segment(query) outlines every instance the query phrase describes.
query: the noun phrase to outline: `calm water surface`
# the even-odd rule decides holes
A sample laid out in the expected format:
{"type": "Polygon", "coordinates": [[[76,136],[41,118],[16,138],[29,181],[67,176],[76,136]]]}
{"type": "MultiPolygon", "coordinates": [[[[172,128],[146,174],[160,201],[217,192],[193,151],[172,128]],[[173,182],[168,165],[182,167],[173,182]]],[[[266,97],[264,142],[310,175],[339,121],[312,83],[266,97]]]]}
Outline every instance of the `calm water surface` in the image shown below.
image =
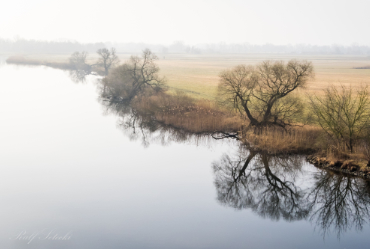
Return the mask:
{"type": "Polygon", "coordinates": [[[86,83],[75,83],[66,72],[49,68],[12,66],[1,63],[0,68],[0,148],[1,152],[0,163],[0,248],[84,248],[88,249],[103,248],[366,248],[370,243],[369,214],[370,184],[360,179],[346,177],[319,170],[303,161],[302,157],[274,158],[248,152],[235,141],[219,141],[203,138],[159,128],[149,130],[151,126],[138,121],[135,127],[130,127],[130,115],[107,109],[98,99],[99,93],[93,76],[87,78],[86,83]]]}

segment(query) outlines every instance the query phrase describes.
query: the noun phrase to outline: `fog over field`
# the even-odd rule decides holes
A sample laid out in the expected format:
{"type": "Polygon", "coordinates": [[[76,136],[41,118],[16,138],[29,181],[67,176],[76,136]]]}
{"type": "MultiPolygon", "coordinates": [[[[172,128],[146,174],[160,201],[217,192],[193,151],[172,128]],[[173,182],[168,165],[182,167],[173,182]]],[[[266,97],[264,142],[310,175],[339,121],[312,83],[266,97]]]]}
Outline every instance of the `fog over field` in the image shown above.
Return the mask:
{"type": "Polygon", "coordinates": [[[269,43],[259,45],[247,43],[210,43],[191,45],[186,44],[182,41],[174,41],[171,45],[144,43],[129,43],[107,42],[85,43],[81,43],[74,41],[54,41],[32,40],[23,39],[19,38],[15,39],[0,39],[0,53],[43,53],[50,54],[55,53],[59,54],[72,53],[76,51],[85,51],[93,53],[98,49],[102,47],[115,47],[118,53],[137,53],[147,48],[151,49],[154,52],[162,54],[178,53],[191,54],[225,54],[229,53],[236,54],[259,53],[274,53],[301,54],[352,55],[370,55],[370,46],[360,45],[356,44],[348,46],[338,45],[322,45],[322,46],[306,44],[288,45],[276,45],[269,43]]]}
{"type": "Polygon", "coordinates": [[[0,53],[69,53],[79,50],[95,52],[98,47],[113,46],[121,53],[138,52],[145,48],[150,48],[153,52],[176,53],[292,53],[315,54],[353,54],[370,55],[370,35],[368,31],[370,2],[366,0],[357,0],[295,1],[291,0],[273,1],[243,1],[239,0],[223,1],[217,0],[211,1],[205,0],[173,1],[165,0],[151,1],[147,0],[131,1],[78,1],[15,0],[7,3],[0,11],[0,53]]]}

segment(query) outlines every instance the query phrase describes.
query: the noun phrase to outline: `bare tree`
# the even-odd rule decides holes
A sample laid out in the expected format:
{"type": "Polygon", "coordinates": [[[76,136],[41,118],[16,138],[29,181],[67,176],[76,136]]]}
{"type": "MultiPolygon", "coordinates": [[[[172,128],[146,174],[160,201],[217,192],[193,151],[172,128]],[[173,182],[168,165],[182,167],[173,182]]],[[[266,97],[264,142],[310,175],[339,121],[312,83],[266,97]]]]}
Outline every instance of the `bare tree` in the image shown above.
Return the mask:
{"type": "Polygon", "coordinates": [[[340,91],[332,85],[331,87],[325,90],[324,96],[319,96],[315,95],[310,97],[311,106],[318,123],[328,135],[339,143],[340,141],[344,141],[349,151],[353,152],[354,143],[360,139],[366,136],[366,129],[369,125],[370,114],[369,110],[370,106],[370,101],[369,92],[367,87],[363,87],[356,92],[350,87],[346,87],[342,86],[340,91]]]}
{"type": "Polygon", "coordinates": [[[142,57],[132,56],[129,61],[114,69],[108,76],[103,79],[104,91],[107,98],[115,99],[117,101],[131,101],[134,97],[144,93],[148,90],[161,91],[165,88],[165,79],[158,75],[159,69],[155,62],[158,58],[149,49],[143,50],[142,57]]]}
{"type": "Polygon", "coordinates": [[[78,70],[82,71],[86,74],[92,73],[91,72],[91,66],[86,63],[87,55],[89,54],[85,51],[81,51],[83,52],[74,52],[69,59],[69,63],[72,70],[78,70]]]}
{"type": "Polygon", "coordinates": [[[105,48],[97,50],[97,54],[98,53],[100,57],[97,63],[97,65],[98,65],[104,68],[104,71],[105,75],[108,75],[109,71],[111,68],[112,67],[119,62],[118,55],[117,57],[115,48],[111,48],[111,50],[106,49],[108,48],[105,48]]]}
{"type": "Polygon", "coordinates": [[[220,75],[219,92],[219,99],[221,103],[233,103],[233,106],[249,119],[251,126],[267,126],[274,125],[284,127],[291,123],[288,120],[293,118],[295,114],[300,113],[302,105],[297,97],[290,96],[293,91],[304,86],[310,77],[314,76],[312,63],[306,61],[300,62],[292,60],[286,64],[280,61],[276,62],[266,61],[256,67],[240,65],[232,69],[223,71],[220,75]]]}
{"type": "Polygon", "coordinates": [[[362,142],[362,151],[367,161],[368,161],[367,166],[368,167],[370,167],[370,126],[368,126],[367,128],[366,126],[365,134],[364,138],[362,142]]]}

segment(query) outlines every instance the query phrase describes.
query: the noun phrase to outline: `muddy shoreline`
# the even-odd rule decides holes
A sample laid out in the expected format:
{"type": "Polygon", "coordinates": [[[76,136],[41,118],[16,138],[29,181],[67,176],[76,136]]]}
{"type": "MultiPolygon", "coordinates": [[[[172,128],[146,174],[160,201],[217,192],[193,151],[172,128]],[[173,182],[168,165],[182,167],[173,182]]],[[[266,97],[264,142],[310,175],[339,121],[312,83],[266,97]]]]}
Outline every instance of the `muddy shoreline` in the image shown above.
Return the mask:
{"type": "Polygon", "coordinates": [[[354,176],[366,178],[366,179],[370,179],[370,167],[366,165],[362,165],[359,163],[353,160],[337,160],[333,161],[326,158],[315,155],[310,155],[306,157],[307,162],[308,162],[319,168],[324,169],[331,170],[337,172],[343,173],[354,176]]]}

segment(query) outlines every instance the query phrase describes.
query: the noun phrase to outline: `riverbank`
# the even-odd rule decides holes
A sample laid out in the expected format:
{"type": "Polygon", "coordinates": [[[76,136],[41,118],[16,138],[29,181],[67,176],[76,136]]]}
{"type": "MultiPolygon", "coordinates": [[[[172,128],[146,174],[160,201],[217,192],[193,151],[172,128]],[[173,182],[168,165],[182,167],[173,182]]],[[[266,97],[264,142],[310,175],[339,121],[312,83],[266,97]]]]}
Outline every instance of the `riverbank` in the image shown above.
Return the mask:
{"type": "Polygon", "coordinates": [[[165,126],[183,130],[195,134],[207,134],[219,139],[226,138],[235,138],[239,140],[250,149],[263,154],[274,155],[307,155],[306,160],[319,168],[366,178],[370,179],[370,168],[367,161],[363,159],[361,154],[353,154],[344,160],[341,156],[328,155],[328,157],[322,156],[330,145],[322,131],[319,127],[311,126],[295,127],[285,130],[274,127],[266,127],[257,131],[252,128],[248,128],[248,121],[241,119],[237,113],[220,108],[210,101],[195,100],[183,93],[177,93],[177,95],[162,94],[159,96],[153,96],[143,99],[137,99],[132,103],[132,107],[140,114],[165,126]]]}
{"type": "Polygon", "coordinates": [[[352,159],[345,160],[341,160],[329,159],[326,157],[322,157],[318,155],[310,155],[306,157],[306,160],[317,167],[338,172],[344,173],[355,176],[363,177],[369,179],[370,179],[370,166],[367,161],[359,159],[351,160],[352,159]]]}
{"type": "Polygon", "coordinates": [[[230,138],[234,138],[240,140],[246,147],[252,151],[267,155],[277,156],[280,155],[307,155],[305,160],[319,168],[370,179],[370,168],[367,164],[367,161],[361,158],[361,155],[354,155],[350,158],[344,159],[337,159],[331,155],[329,159],[323,156],[324,147],[328,146],[321,141],[324,135],[318,127],[308,126],[304,127],[292,128],[286,131],[272,127],[262,129],[256,132],[252,129],[247,128],[248,122],[241,119],[236,113],[232,113],[219,109],[209,101],[193,100],[180,92],[177,96],[164,94],[160,96],[152,96],[146,100],[135,99],[131,106],[135,109],[135,113],[140,116],[139,120],[145,120],[146,123],[155,122],[164,127],[177,130],[196,135],[210,135],[217,139],[230,138]]]}
{"type": "MultiPolygon", "coordinates": [[[[319,127],[303,125],[297,126],[291,126],[284,129],[277,127],[267,127],[256,129],[249,127],[249,123],[247,119],[243,119],[233,108],[224,106],[220,107],[215,100],[200,98],[191,93],[188,94],[183,91],[175,91],[169,87],[170,90],[158,93],[145,93],[141,96],[135,98],[130,104],[133,109],[142,116],[149,120],[153,120],[166,126],[176,129],[181,129],[187,132],[195,134],[207,134],[219,139],[231,137],[239,140],[248,147],[259,152],[272,155],[283,155],[303,154],[312,156],[319,152],[326,152],[330,146],[330,143],[323,132],[319,127]]],[[[43,65],[61,69],[68,69],[69,64],[61,62],[46,63],[21,57],[9,57],[6,62],[25,65],[43,65]]],[[[349,168],[341,165],[348,165],[343,163],[338,167],[334,167],[333,170],[344,172],[354,172],[364,167],[351,165],[349,168]]],[[[324,164],[320,160],[314,162],[320,166],[324,164]]],[[[362,159],[354,156],[356,161],[362,159]]],[[[329,159],[327,165],[332,164],[329,159]]],[[[334,159],[335,162],[341,159],[334,159]]],[[[365,167],[365,173],[367,174],[367,170],[365,167]]]]}
{"type": "Polygon", "coordinates": [[[39,59],[35,59],[29,58],[22,56],[11,56],[6,59],[6,63],[11,64],[21,65],[38,66],[46,66],[58,69],[66,70],[70,70],[73,69],[70,64],[71,63],[66,62],[46,61],[48,60],[44,61],[39,59]]]}
{"type": "MultiPolygon", "coordinates": [[[[106,107],[97,102],[98,94],[94,77],[89,77],[86,84],[77,84],[70,80],[68,73],[44,67],[17,67],[3,64],[0,68],[5,88],[1,93],[3,104],[1,137],[4,145],[0,159],[4,168],[3,176],[4,210],[12,210],[16,207],[28,207],[23,210],[17,209],[9,223],[14,231],[23,226],[22,222],[41,210],[63,218],[61,225],[99,232],[102,225],[110,228],[109,233],[125,230],[120,235],[123,239],[133,228],[138,231],[137,242],[143,235],[151,237],[155,229],[161,232],[163,241],[167,239],[166,234],[178,241],[183,240],[184,231],[191,232],[190,237],[220,238],[220,230],[209,229],[209,224],[215,224],[224,229],[221,240],[212,242],[212,246],[242,248],[246,240],[231,245],[225,238],[235,242],[235,230],[255,231],[257,226],[262,228],[257,231],[262,239],[265,231],[275,233],[281,230],[284,241],[289,241],[289,237],[279,226],[299,231],[295,236],[304,239],[311,233],[309,241],[315,240],[318,248],[328,246],[328,240],[335,248],[336,230],[330,230],[323,243],[322,232],[325,224],[315,211],[324,209],[331,212],[337,204],[341,211],[335,214],[351,213],[358,216],[350,216],[346,225],[348,234],[354,234],[354,221],[367,221],[369,217],[360,212],[368,206],[368,181],[355,177],[349,177],[319,169],[305,162],[303,156],[271,156],[255,155],[248,167],[244,167],[250,152],[236,140],[215,140],[210,136],[194,136],[181,130],[143,127],[137,118],[135,131],[124,125],[133,112],[128,113],[125,120],[119,115],[105,113],[106,107]],[[200,228],[193,222],[188,223],[189,229],[182,227],[175,232],[172,228],[184,223],[184,216],[197,218],[207,218],[200,228]],[[25,193],[20,192],[19,184],[29,184],[25,193]],[[176,215],[166,220],[169,210],[177,210],[176,215]],[[28,197],[32,191],[32,199],[39,200],[30,205],[28,197]],[[59,201],[45,196],[60,195],[59,201]],[[163,230],[164,225],[172,229],[165,234],[163,230]],[[81,219],[76,220],[76,210],[81,213],[81,219]],[[341,202],[332,202],[334,197],[339,198],[341,202]],[[315,205],[310,212],[302,212],[315,205]],[[246,219],[256,221],[251,224],[246,219]]],[[[357,243],[367,244],[369,228],[365,222],[363,231],[356,236],[357,243]]],[[[104,238],[91,231],[87,236],[103,238],[102,247],[111,241],[111,235],[104,238]]],[[[343,233],[340,242],[346,245],[353,242],[343,233]]],[[[48,217],[40,221],[50,227],[55,225],[55,219],[47,223],[48,217]]],[[[153,244],[152,239],[141,243],[138,247],[146,247],[153,244]]],[[[82,243],[87,249],[92,243],[82,243]]],[[[171,243],[173,249],[179,243],[171,243]]],[[[203,243],[192,247],[203,247],[203,243]]],[[[12,248],[5,244],[2,248],[12,248]]]]}

